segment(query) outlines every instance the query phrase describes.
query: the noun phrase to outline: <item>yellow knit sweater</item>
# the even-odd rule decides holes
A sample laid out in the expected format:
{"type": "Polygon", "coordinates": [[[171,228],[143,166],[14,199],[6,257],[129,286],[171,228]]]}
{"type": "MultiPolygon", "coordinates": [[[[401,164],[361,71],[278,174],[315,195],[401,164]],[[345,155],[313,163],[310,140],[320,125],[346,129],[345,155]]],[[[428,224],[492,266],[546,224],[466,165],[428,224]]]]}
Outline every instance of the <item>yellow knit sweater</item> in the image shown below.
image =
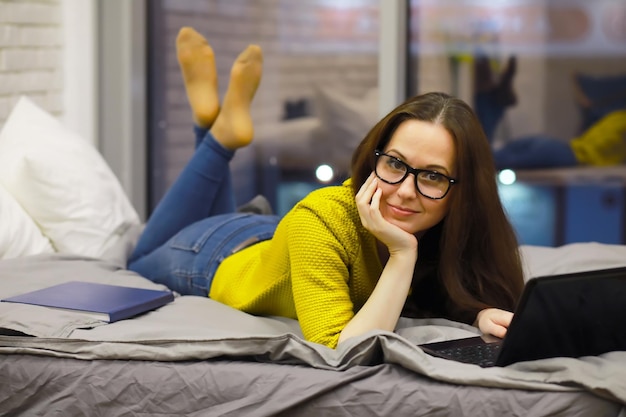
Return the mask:
{"type": "Polygon", "coordinates": [[[274,315],[297,319],[306,339],[335,348],[341,331],[368,299],[373,290],[382,271],[382,267],[377,252],[375,238],[361,225],[349,180],[342,185],[326,187],[312,192],[283,217],[271,240],[258,243],[228,257],[218,268],[209,294],[211,298],[240,310],[257,315],[274,315]]]}
{"type": "Polygon", "coordinates": [[[571,146],[578,161],[584,164],[603,166],[623,164],[626,163],[626,109],[609,113],[588,129],[579,137],[571,140],[571,146]]]}

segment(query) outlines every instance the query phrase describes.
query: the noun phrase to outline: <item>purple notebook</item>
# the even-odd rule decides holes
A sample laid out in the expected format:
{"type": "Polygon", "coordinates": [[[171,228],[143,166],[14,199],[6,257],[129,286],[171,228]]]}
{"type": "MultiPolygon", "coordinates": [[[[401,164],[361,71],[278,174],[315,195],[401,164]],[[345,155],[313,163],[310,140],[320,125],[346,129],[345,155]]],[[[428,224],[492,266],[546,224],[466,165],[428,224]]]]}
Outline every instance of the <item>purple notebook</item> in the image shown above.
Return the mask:
{"type": "Polygon", "coordinates": [[[73,281],[38,290],[0,300],[4,302],[10,302],[44,306],[84,312],[97,319],[111,323],[132,317],[142,313],[156,309],[174,300],[172,292],[168,291],[145,289],[87,282],[73,281]]]}

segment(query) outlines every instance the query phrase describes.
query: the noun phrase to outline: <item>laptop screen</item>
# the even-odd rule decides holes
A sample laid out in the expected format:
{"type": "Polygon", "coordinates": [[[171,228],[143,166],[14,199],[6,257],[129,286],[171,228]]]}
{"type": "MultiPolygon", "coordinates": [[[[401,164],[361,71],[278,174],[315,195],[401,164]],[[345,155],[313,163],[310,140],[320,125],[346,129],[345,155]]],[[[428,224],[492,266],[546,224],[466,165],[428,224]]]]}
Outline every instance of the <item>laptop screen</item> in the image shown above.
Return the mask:
{"type": "Polygon", "coordinates": [[[534,286],[525,291],[502,346],[497,364],[502,366],[519,361],[563,356],[574,357],[594,355],[617,350],[626,350],[626,271],[625,267],[535,278],[528,281],[527,286],[534,286]]]}

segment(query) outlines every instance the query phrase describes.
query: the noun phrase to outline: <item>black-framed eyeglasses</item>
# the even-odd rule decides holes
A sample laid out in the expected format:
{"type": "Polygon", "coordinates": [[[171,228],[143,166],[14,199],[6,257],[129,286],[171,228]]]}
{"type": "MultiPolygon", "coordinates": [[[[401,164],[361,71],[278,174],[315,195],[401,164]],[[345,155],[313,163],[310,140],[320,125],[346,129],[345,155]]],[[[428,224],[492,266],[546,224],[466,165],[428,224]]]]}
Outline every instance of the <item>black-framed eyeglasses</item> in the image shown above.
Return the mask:
{"type": "Polygon", "coordinates": [[[375,173],[379,179],[389,184],[398,184],[405,180],[409,174],[413,174],[415,178],[415,186],[418,192],[425,197],[436,200],[442,199],[448,194],[450,187],[459,181],[436,171],[413,168],[397,157],[383,153],[382,151],[376,150],[375,153],[376,158],[375,173]]]}

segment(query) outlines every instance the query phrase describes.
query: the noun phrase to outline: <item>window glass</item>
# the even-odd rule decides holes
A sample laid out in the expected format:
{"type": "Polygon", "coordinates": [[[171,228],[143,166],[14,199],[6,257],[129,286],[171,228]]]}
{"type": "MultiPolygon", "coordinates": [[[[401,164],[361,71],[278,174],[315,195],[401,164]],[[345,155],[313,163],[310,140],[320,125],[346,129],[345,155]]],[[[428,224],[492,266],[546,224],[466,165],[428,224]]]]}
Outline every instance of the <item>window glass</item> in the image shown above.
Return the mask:
{"type": "Polygon", "coordinates": [[[210,0],[157,0],[149,2],[150,30],[149,42],[150,98],[149,102],[151,163],[150,203],[152,208],[175,179],[194,149],[192,121],[175,55],[175,35],[182,26],[192,26],[206,37],[215,51],[221,96],[226,91],[231,63],[250,42],[260,45],[265,53],[263,78],[251,109],[255,127],[255,138],[252,145],[239,151],[231,164],[237,202],[242,203],[258,194],[267,195],[277,212],[284,212],[304,193],[326,183],[317,179],[315,174],[318,166],[326,164],[333,169],[333,177],[323,176],[328,170],[321,169],[323,179],[330,183],[337,183],[346,177],[352,150],[377,119],[378,41],[378,0],[210,0]]]}
{"type": "Polygon", "coordinates": [[[584,241],[611,243],[626,243],[626,169],[625,165],[597,166],[620,161],[618,155],[626,155],[626,114],[615,117],[613,111],[626,109],[626,0],[410,0],[410,52],[408,86],[411,94],[435,90],[444,91],[464,99],[473,106],[493,147],[496,165],[517,164],[516,169],[503,171],[499,178],[500,196],[522,243],[540,245],[556,245],[584,241]]]}
{"type": "MultiPolygon", "coordinates": [[[[410,17],[411,93],[440,90],[454,94],[470,102],[474,103],[474,94],[499,79],[512,56],[516,61],[516,72],[512,79],[516,101],[508,107],[494,135],[494,141],[505,141],[528,134],[539,133],[568,140],[579,134],[585,126],[584,112],[577,75],[583,76],[582,86],[590,96],[601,95],[604,85],[584,82],[588,77],[603,78],[626,77],[626,1],[620,0],[410,0],[410,17]]],[[[624,88],[624,83],[616,81],[615,86],[624,88]]]]}

